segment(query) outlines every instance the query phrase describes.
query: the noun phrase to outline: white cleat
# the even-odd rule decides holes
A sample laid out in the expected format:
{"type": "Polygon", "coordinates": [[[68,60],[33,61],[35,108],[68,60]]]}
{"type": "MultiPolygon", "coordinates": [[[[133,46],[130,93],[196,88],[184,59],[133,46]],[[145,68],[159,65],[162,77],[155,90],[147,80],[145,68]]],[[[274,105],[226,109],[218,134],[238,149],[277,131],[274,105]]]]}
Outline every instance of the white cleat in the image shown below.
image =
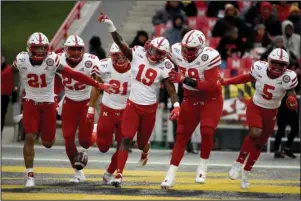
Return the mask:
{"type": "Polygon", "coordinates": [[[74,183],[78,183],[86,181],[86,178],[82,170],[75,170],[75,174],[73,178],[69,180],[69,182],[74,183]]]}
{"type": "Polygon", "coordinates": [[[111,183],[114,179],[114,175],[111,174],[107,172],[105,172],[103,176],[102,184],[105,185],[110,185],[111,183]]]}
{"type": "Polygon", "coordinates": [[[175,181],[176,173],[178,169],[178,167],[173,165],[170,165],[169,169],[165,178],[164,177],[164,181],[161,184],[161,189],[165,189],[165,190],[169,189],[173,186],[175,185],[175,181]]]}
{"type": "Polygon", "coordinates": [[[234,162],[236,163],[233,163],[231,168],[230,169],[228,173],[230,179],[234,180],[238,179],[242,170],[242,164],[238,162],[234,162]]]}
{"type": "Polygon", "coordinates": [[[207,166],[207,159],[202,159],[201,157],[201,162],[198,167],[196,172],[195,183],[204,184],[205,184],[206,180],[207,166]]]}
{"type": "Polygon", "coordinates": [[[241,188],[244,189],[248,189],[250,184],[249,181],[248,176],[250,172],[248,171],[242,170],[241,174],[242,172],[241,183],[241,188]]]}
{"type": "Polygon", "coordinates": [[[115,186],[117,188],[121,187],[122,179],[123,181],[122,174],[121,173],[117,173],[117,174],[111,183],[111,185],[115,186]]]}
{"type": "Polygon", "coordinates": [[[142,152],[141,155],[139,162],[138,160],[138,165],[141,167],[145,166],[147,164],[148,158],[148,153],[146,153],[142,152]]]}
{"type": "Polygon", "coordinates": [[[26,180],[25,183],[25,188],[31,188],[35,186],[36,186],[35,179],[32,172],[29,172],[25,179],[26,180]]]}

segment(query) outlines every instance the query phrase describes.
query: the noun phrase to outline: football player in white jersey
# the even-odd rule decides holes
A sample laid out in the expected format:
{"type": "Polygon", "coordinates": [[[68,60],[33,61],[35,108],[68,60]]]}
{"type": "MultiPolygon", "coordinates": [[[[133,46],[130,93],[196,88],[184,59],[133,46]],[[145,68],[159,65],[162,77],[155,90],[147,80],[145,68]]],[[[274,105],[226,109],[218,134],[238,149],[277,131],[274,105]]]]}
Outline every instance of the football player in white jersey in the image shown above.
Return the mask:
{"type": "Polygon", "coordinates": [[[200,124],[201,137],[200,152],[200,163],[197,167],[195,181],[197,183],[204,184],[206,180],[207,168],[207,164],[214,142],[214,133],[219,122],[222,112],[223,104],[222,89],[219,83],[219,66],[221,63],[221,58],[219,53],[212,48],[205,46],[205,36],[200,30],[192,30],[187,32],[180,43],[172,45],[170,53],[170,58],[178,68],[178,72],[174,71],[174,70],[170,72],[170,78],[174,83],[183,83],[183,93],[184,99],[181,105],[181,111],[178,123],[175,145],[173,149],[172,156],[169,169],[161,185],[162,189],[166,189],[170,188],[174,185],[177,170],[181,160],[182,160],[185,150],[187,144],[198,124],[200,124]]]}
{"type": "Polygon", "coordinates": [[[295,72],[286,68],[289,64],[289,57],[286,51],[280,48],[276,48],[268,55],[268,62],[262,61],[257,61],[251,66],[251,73],[242,75],[226,80],[221,80],[221,85],[238,84],[246,83],[250,81],[256,81],[255,85],[256,89],[255,93],[247,107],[246,114],[249,131],[249,135],[245,137],[240,153],[236,161],[232,166],[229,172],[230,179],[237,179],[241,175],[241,188],[245,189],[249,187],[248,175],[260,155],[262,149],[268,139],[273,133],[277,114],[277,110],[281,103],[282,98],[287,94],[286,104],[290,110],[297,110],[298,103],[297,102],[296,94],[293,88],[299,83],[295,72]],[[244,167],[242,167],[246,159],[248,157],[244,167]]]}
{"type": "Polygon", "coordinates": [[[109,32],[110,32],[114,41],[119,47],[123,54],[128,58],[131,63],[131,91],[122,119],[122,123],[121,127],[122,131],[122,141],[118,152],[117,169],[117,173],[112,183],[115,187],[120,187],[122,180],[122,173],[128,157],[128,150],[137,131],[137,140],[138,148],[143,151],[139,162],[143,167],[147,161],[147,155],[150,148],[149,140],[152,133],[155,122],[156,112],[158,106],[157,99],[157,95],[160,85],[160,81],[163,80],[169,94],[174,105],[174,109],[171,113],[170,119],[176,119],[180,113],[180,109],[177,96],[174,85],[168,79],[170,70],[174,67],[172,63],[167,58],[169,51],[169,43],[167,39],[163,37],[159,37],[152,40],[146,47],[136,46],[132,49],[129,48],[117,31],[109,17],[101,13],[98,19],[99,21],[108,25],[109,32]]]}
{"type": "MultiPolygon", "coordinates": [[[[91,90],[91,86],[83,84],[67,76],[59,74],[62,83],[64,87],[65,95],[62,106],[62,130],[65,143],[65,149],[71,164],[75,171],[75,176],[69,181],[77,183],[87,180],[82,170],[77,170],[83,167],[76,167],[74,163],[74,159],[79,153],[75,144],[75,134],[78,127],[78,142],[83,148],[87,149],[95,143],[96,135],[93,135],[94,117],[90,119],[86,120],[87,113],[91,90]]],[[[99,60],[97,56],[85,52],[85,45],[83,40],[78,35],[70,35],[64,43],[64,52],[58,54],[62,65],[72,67],[76,71],[86,74],[87,76],[91,76],[91,72],[94,67],[98,68],[99,60]]]]}
{"type": "MultiPolygon", "coordinates": [[[[118,88],[110,94],[105,92],[102,97],[102,102],[100,105],[100,113],[97,126],[97,145],[99,149],[102,153],[106,153],[109,149],[112,144],[113,135],[115,132],[115,139],[117,143],[116,151],[111,158],[111,162],[103,176],[103,184],[110,184],[110,183],[114,177],[113,175],[116,170],[117,166],[117,155],[119,147],[121,143],[122,130],[121,129],[121,120],[130,92],[130,85],[131,65],[127,58],[123,54],[120,50],[116,43],[113,43],[110,49],[110,58],[104,59],[100,61],[99,68],[97,66],[93,67],[92,75],[95,76],[95,80],[102,82],[116,85],[118,88]]],[[[100,94],[98,89],[93,87],[93,91],[90,100],[89,115],[94,118],[95,109],[95,105],[98,98],[100,94]]]]}
{"type": "Polygon", "coordinates": [[[56,110],[57,104],[54,98],[54,78],[56,71],[64,76],[68,76],[81,82],[88,85],[94,86],[102,90],[110,91],[114,88],[109,85],[101,84],[88,76],[73,70],[69,67],[62,65],[60,62],[59,56],[53,52],[49,52],[49,42],[47,37],[43,33],[35,32],[29,38],[27,42],[27,52],[22,52],[18,54],[12,66],[11,70],[15,73],[19,72],[21,79],[25,86],[25,94],[23,108],[23,126],[26,135],[23,152],[26,171],[25,180],[25,187],[31,187],[35,186],[35,182],[33,164],[35,152],[34,151],[34,144],[37,133],[40,132],[43,146],[47,148],[51,148],[55,141],[56,125],[56,110]]]}

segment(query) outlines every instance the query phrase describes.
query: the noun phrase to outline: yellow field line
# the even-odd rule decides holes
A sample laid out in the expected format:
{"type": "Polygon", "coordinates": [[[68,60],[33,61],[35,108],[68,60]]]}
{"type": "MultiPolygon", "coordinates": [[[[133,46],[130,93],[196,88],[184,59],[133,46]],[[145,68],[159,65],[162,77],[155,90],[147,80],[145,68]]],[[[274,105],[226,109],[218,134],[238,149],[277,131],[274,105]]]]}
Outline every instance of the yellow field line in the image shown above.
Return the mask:
{"type": "MultiPolygon", "coordinates": [[[[74,170],[71,168],[67,168],[47,167],[35,167],[34,170],[35,173],[54,174],[74,174],[74,170]]],[[[159,176],[164,177],[166,173],[166,171],[151,171],[140,169],[142,170],[125,170],[123,175],[140,176],[159,176]]],[[[2,172],[19,173],[24,173],[25,171],[25,167],[21,166],[2,166],[2,172]]],[[[85,176],[86,175],[101,175],[103,174],[105,170],[103,169],[84,169],[85,176]]],[[[196,176],[194,171],[192,172],[179,172],[177,173],[177,177],[185,177],[189,176],[192,177],[196,176]]],[[[207,176],[223,176],[228,177],[228,173],[226,172],[208,172],[207,176]]],[[[264,174],[252,174],[252,176],[259,176],[264,174]]]]}
{"type": "MultiPolygon", "coordinates": [[[[149,182],[155,183],[159,183],[163,181],[163,177],[148,177],[142,176],[140,177],[126,177],[125,176],[124,181],[129,182],[146,182],[151,183],[149,182]]],[[[254,179],[249,180],[253,183],[260,184],[300,184],[300,181],[294,180],[270,180],[260,179],[262,180],[254,179]]],[[[222,179],[212,178],[207,178],[206,183],[209,184],[224,184],[233,183],[237,184],[240,183],[240,180],[231,180],[226,178],[222,179]]],[[[177,178],[177,183],[180,184],[190,184],[194,183],[194,177],[189,178],[183,177],[179,177],[181,178],[177,178]]],[[[51,180],[68,181],[70,180],[69,176],[68,178],[56,177],[58,178],[52,177],[43,178],[44,181],[44,179],[51,180]]],[[[23,177],[3,177],[0,179],[5,180],[22,180],[25,178],[23,177]]],[[[91,178],[87,177],[87,181],[92,181],[101,182],[102,178],[101,177],[97,178],[91,178]]]]}
{"type": "Polygon", "coordinates": [[[113,195],[107,195],[103,194],[99,195],[87,194],[73,194],[67,193],[69,194],[57,193],[54,194],[50,193],[12,193],[2,192],[2,199],[5,200],[184,200],[182,199],[189,200],[215,200],[210,198],[187,197],[178,197],[148,196],[133,196],[113,195]]]}

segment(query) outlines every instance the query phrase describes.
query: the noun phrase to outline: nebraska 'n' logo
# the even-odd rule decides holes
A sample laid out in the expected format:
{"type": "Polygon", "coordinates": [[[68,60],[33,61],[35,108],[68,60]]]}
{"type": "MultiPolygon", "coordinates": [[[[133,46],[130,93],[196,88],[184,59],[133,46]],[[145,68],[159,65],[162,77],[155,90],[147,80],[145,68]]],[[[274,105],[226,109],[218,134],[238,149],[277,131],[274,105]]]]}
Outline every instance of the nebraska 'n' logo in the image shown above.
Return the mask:
{"type": "Polygon", "coordinates": [[[201,43],[203,44],[204,42],[201,36],[198,37],[198,38],[201,43]]]}
{"type": "Polygon", "coordinates": [[[103,116],[107,116],[107,112],[103,112],[103,116]]]}

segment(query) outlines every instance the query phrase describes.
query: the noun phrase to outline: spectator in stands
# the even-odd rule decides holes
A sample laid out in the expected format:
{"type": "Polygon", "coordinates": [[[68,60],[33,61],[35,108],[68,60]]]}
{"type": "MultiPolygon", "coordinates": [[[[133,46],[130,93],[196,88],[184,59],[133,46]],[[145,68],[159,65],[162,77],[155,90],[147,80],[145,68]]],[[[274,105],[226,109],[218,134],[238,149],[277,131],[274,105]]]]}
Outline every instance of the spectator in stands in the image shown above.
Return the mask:
{"type": "Polygon", "coordinates": [[[101,44],[101,40],[100,37],[96,36],[94,36],[90,39],[89,43],[90,47],[89,45],[89,53],[92,54],[96,55],[100,60],[106,58],[106,54],[104,49],[103,48],[101,44]]]}
{"type": "Polygon", "coordinates": [[[300,9],[294,4],[293,4],[290,9],[290,14],[288,18],[288,20],[292,22],[294,27],[294,33],[299,34],[300,34],[301,30],[300,27],[301,21],[300,23],[301,17],[300,9]]]}
{"type": "Polygon", "coordinates": [[[13,73],[11,73],[7,74],[4,78],[4,72],[8,71],[10,67],[10,65],[6,63],[5,57],[2,51],[3,50],[0,50],[1,58],[1,133],[2,133],[5,122],[5,119],[9,102],[11,94],[12,94],[14,84],[13,81],[14,80],[13,77],[14,77],[13,73]]]}
{"type": "Polygon", "coordinates": [[[264,24],[266,27],[267,32],[272,36],[282,35],[281,34],[281,24],[278,18],[273,12],[273,7],[271,3],[267,2],[261,2],[260,5],[260,14],[257,19],[255,19],[256,24],[264,24]]]}
{"type": "Polygon", "coordinates": [[[143,47],[148,39],[149,39],[148,33],[146,31],[142,30],[138,30],[135,37],[130,45],[131,48],[135,46],[141,46],[143,47]]]}
{"type": "Polygon", "coordinates": [[[182,9],[181,2],[177,1],[167,1],[165,5],[165,8],[162,8],[156,11],[156,14],[153,16],[152,21],[153,25],[158,25],[162,24],[167,25],[168,22],[171,22],[174,16],[174,15],[179,14],[183,16],[184,21],[186,21],[186,15],[184,11],[182,9]]]}
{"type": "Polygon", "coordinates": [[[238,3],[235,1],[210,1],[208,4],[208,6],[206,16],[209,17],[218,17],[220,11],[225,9],[225,5],[227,4],[231,4],[237,9],[239,9],[238,3]]]}
{"type": "Polygon", "coordinates": [[[292,22],[288,20],[286,20],[282,22],[282,37],[284,41],[284,47],[296,55],[297,58],[300,59],[300,35],[294,33],[294,26],[292,22]]]}
{"type": "Polygon", "coordinates": [[[238,29],[235,27],[234,27],[225,35],[227,36],[222,37],[221,41],[219,43],[217,50],[220,54],[223,61],[227,60],[228,57],[231,57],[236,55],[240,57],[242,57],[244,53],[244,48],[245,50],[244,44],[241,37],[238,33],[238,29]]]}
{"type": "Polygon", "coordinates": [[[251,2],[251,5],[249,9],[248,9],[243,13],[242,14],[242,18],[246,23],[250,24],[253,29],[257,23],[258,25],[259,23],[260,7],[260,2],[251,2]]]}
{"type": "Polygon", "coordinates": [[[181,42],[181,34],[184,27],[185,29],[186,25],[184,23],[184,19],[181,14],[176,14],[173,19],[172,24],[173,22],[173,26],[167,29],[163,34],[168,40],[171,46],[172,45],[176,43],[181,42]]]}
{"type": "Polygon", "coordinates": [[[196,5],[194,1],[182,1],[182,8],[184,11],[187,17],[196,16],[197,16],[198,12],[196,5]]]}
{"type": "Polygon", "coordinates": [[[277,48],[281,48],[285,50],[286,50],[289,55],[290,59],[290,67],[298,65],[297,62],[297,58],[294,53],[288,50],[284,47],[284,40],[281,36],[277,36],[274,40],[274,42],[272,46],[264,53],[262,55],[260,59],[261,60],[267,61],[268,56],[272,50],[276,49],[277,48]]]}
{"type": "Polygon", "coordinates": [[[248,38],[245,45],[246,49],[246,51],[249,51],[253,49],[254,48],[259,47],[263,47],[267,48],[267,46],[271,44],[271,41],[269,37],[267,31],[266,33],[266,28],[263,24],[259,24],[257,25],[256,25],[253,32],[248,38]]]}
{"type": "Polygon", "coordinates": [[[247,25],[242,19],[238,17],[238,10],[231,4],[226,4],[225,9],[225,14],[224,18],[219,19],[216,23],[212,31],[212,36],[215,37],[222,37],[234,27],[235,27],[238,29],[239,35],[245,37],[249,36],[250,29],[247,25]]]}

